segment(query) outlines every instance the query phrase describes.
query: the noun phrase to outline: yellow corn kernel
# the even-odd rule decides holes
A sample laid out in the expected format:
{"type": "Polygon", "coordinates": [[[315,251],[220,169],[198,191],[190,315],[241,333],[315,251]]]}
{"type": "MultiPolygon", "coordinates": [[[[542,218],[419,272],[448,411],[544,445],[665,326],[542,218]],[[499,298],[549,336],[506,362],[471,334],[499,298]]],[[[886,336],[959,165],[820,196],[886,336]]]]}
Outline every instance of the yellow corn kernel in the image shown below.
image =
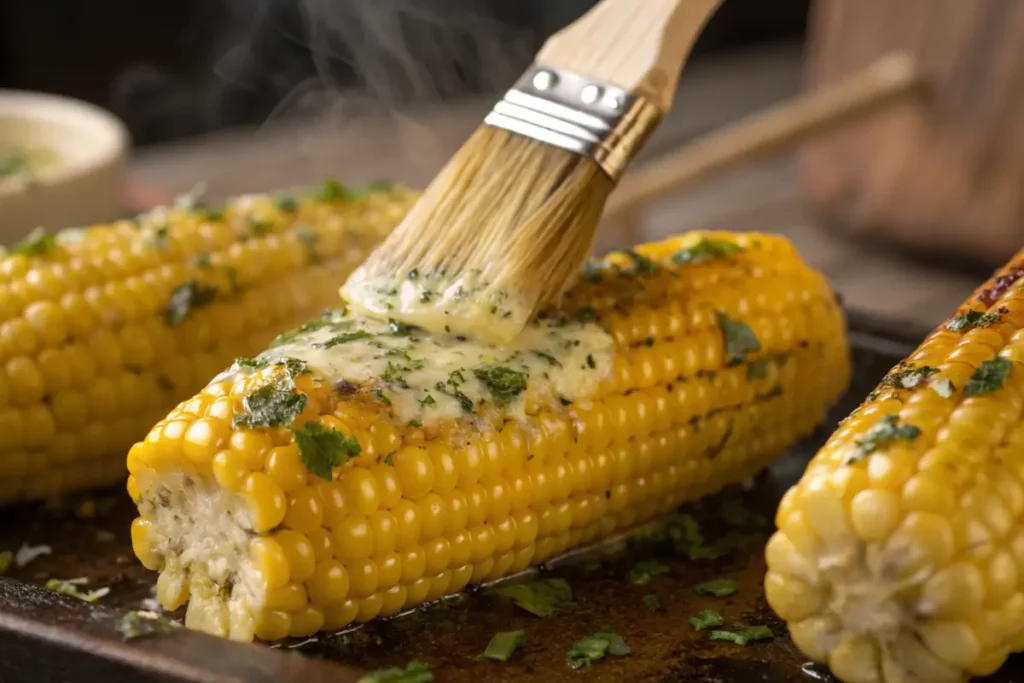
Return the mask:
{"type": "MultiPolygon", "coordinates": [[[[153,526],[153,541],[139,546],[165,562],[184,562],[192,584],[234,585],[214,599],[252,616],[256,638],[277,638],[374,619],[523,570],[573,548],[646,522],[682,503],[749,477],[814,428],[847,383],[849,368],[841,313],[828,286],[779,237],[700,233],[637,248],[643,271],[621,265],[618,255],[599,265],[531,328],[559,342],[537,354],[487,347],[456,337],[416,333],[335,311],[258,357],[255,368],[236,366],[158,424],[129,457],[142,519],[153,526]],[[701,248],[704,240],[732,245],[733,254],[692,264],[678,254],[701,248]],[[266,399],[285,412],[281,419],[251,409],[266,399]],[[479,354],[482,363],[450,368],[449,352],[460,360],[479,354]],[[418,360],[412,344],[432,342],[437,352],[418,360]],[[182,547],[198,548],[186,561],[176,553],[182,547]],[[161,497],[178,490],[168,510],[161,497]],[[260,581],[233,581],[236,575],[258,576],[260,581]],[[214,577],[210,567],[234,567],[214,577]],[[358,357],[350,370],[332,371],[358,357]]],[[[789,517],[802,521],[806,537],[776,544],[776,555],[814,547],[828,529],[841,524],[847,536],[878,538],[898,528],[908,537],[940,527],[929,510],[908,526],[898,493],[910,474],[906,452],[878,476],[823,478],[814,485],[813,515],[792,507],[789,517]],[[859,516],[848,521],[833,495],[857,503],[859,516]]],[[[824,595],[812,576],[793,578],[778,572],[768,595],[804,618],[810,597],[824,595]]],[[[1002,557],[974,570],[1006,586],[1011,576],[1002,557]]],[[[924,558],[944,557],[955,536],[949,524],[946,543],[919,544],[924,558]]],[[[196,626],[234,638],[215,619],[196,626]]],[[[847,645],[847,660],[865,647],[858,640],[847,645]]]]}
{"type": "Polygon", "coordinates": [[[769,605],[787,622],[798,646],[813,659],[827,664],[838,679],[851,682],[960,681],[994,672],[1011,652],[1024,648],[1024,583],[1024,546],[1019,529],[1024,517],[1024,457],[1020,445],[1024,412],[1024,376],[1020,311],[1024,305],[1024,251],[974,293],[949,320],[933,332],[907,360],[891,370],[886,379],[842,425],[810,463],[802,480],[785,495],[777,517],[779,530],[768,544],[766,590],[769,605]]]}
{"type": "MultiPolygon", "coordinates": [[[[58,233],[55,243],[35,238],[0,257],[0,504],[111,484],[117,479],[118,464],[130,445],[144,436],[156,417],[200,389],[209,378],[236,357],[254,354],[283,330],[298,324],[335,302],[337,289],[352,269],[392,227],[416,196],[403,188],[373,188],[368,193],[341,191],[330,182],[314,192],[289,197],[250,196],[233,199],[215,211],[188,198],[135,219],[58,233]],[[63,475],[44,486],[31,481],[35,474],[2,464],[25,454],[43,470],[61,470],[63,475]],[[90,467],[68,467],[86,458],[90,467]]],[[[202,408],[204,414],[189,412],[188,431],[175,435],[185,446],[177,455],[203,469],[224,451],[238,451],[249,470],[262,470],[261,434],[241,434],[239,443],[223,444],[234,410],[233,401],[211,401],[212,394],[187,409],[202,408]]],[[[226,487],[238,487],[239,463],[221,458],[217,469],[226,487]]],[[[397,440],[397,432],[384,426],[374,436],[374,443],[386,449],[397,440]]]]}

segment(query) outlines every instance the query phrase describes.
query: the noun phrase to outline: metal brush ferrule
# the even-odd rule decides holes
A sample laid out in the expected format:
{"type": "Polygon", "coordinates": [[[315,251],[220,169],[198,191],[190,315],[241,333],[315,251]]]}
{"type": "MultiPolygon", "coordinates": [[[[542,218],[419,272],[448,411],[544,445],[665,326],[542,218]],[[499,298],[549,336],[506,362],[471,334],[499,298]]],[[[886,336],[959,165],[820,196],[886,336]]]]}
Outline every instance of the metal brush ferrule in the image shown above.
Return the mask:
{"type": "Polygon", "coordinates": [[[485,119],[486,124],[507,130],[593,159],[613,181],[617,181],[630,161],[639,151],[661,116],[661,112],[643,97],[620,88],[564,69],[532,65],[495,106],[485,119]]]}

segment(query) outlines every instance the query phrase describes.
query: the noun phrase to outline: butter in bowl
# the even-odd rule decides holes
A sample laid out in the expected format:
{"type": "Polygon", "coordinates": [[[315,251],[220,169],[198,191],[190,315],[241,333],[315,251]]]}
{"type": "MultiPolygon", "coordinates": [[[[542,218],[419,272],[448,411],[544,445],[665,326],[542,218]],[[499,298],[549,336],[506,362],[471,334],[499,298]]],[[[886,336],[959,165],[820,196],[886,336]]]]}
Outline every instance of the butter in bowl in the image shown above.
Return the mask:
{"type": "Polygon", "coordinates": [[[75,225],[101,222],[117,217],[122,211],[122,185],[129,138],[126,128],[114,115],[98,107],[74,99],[39,93],[0,89],[0,244],[11,244],[41,225],[53,230],[75,225]]]}

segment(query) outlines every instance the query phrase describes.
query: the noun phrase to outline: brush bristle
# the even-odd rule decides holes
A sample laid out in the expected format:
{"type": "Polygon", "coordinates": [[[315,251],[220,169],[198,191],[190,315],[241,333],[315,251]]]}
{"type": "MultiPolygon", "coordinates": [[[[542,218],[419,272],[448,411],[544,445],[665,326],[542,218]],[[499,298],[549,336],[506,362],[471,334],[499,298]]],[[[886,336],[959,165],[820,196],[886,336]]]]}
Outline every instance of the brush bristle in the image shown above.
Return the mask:
{"type": "Polygon", "coordinates": [[[602,211],[614,184],[593,160],[484,124],[451,159],[400,224],[344,286],[341,294],[358,309],[439,331],[473,335],[496,342],[507,342],[520,332],[535,312],[556,298],[572,282],[589,255],[602,211]]]}

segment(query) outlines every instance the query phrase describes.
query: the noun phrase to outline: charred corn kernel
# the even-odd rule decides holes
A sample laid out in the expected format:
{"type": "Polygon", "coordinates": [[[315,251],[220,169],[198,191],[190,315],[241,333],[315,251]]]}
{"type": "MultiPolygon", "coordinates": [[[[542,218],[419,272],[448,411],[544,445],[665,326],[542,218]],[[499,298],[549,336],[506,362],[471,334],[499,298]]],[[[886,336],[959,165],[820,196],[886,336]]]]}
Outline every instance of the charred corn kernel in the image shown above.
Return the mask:
{"type": "MultiPolygon", "coordinates": [[[[329,183],[316,192],[289,197],[251,196],[236,198],[215,210],[187,198],[128,221],[65,231],[52,238],[35,236],[0,257],[0,412],[0,437],[0,463],[27,451],[36,468],[19,473],[0,466],[0,504],[113,483],[123,454],[154,422],[234,358],[261,350],[278,333],[332,305],[347,274],[394,225],[416,195],[398,187],[348,193],[329,183]],[[32,479],[44,469],[62,469],[59,483],[40,488],[32,479]],[[9,417],[19,423],[16,429],[5,429],[9,417]],[[89,467],[68,467],[87,458],[89,467]]],[[[204,469],[223,451],[239,450],[249,470],[261,470],[265,464],[256,452],[263,435],[234,433],[244,439],[237,447],[220,443],[229,431],[234,401],[214,405],[199,402],[205,412],[181,437],[185,447],[178,455],[204,469]]],[[[237,486],[238,462],[219,458],[218,470],[226,487],[237,486]]],[[[390,424],[374,433],[374,445],[383,449],[402,442],[390,424]]]]}
{"type": "MultiPolygon", "coordinates": [[[[217,615],[224,609],[250,615],[257,638],[277,638],[386,616],[478,583],[496,580],[580,545],[632,527],[758,471],[816,425],[846,384],[849,368],[842,315],[826,282],[777,237],[704,233],[641,247],[624,262],[618,255],[589,269],[558,310],[545,311],[514,344],[502,348],[333,311],[253,359],[241,360],[161,422],[128,456],[146,541],[136,544],[148,563],[187,576],[196,613],[217,615]],[[704,240],[722,241],[732,256],[692,263],[704,240]],[[218,587],[200,594],[195,585],[218,587]]],[[[911,481],[906,452],[874,477],[821,478],[804,522],[805,536],[776,543],[774,557],[813,547],[819,534],[840,525],[849,539],[937,533],[934,512],[908,526],[899,491],[911,481]],[[832,488],[857,505],[857,517],[848,519],[832,488]]],[[[769,594],[810,618],[823,595],[811,566],[796,580],[777,572],[769,594]]],[[[1007,586],[1013,576],[1004,558],[969,565],[977,575],[1007,586]]],[[[218,619],[196,619],[197,627],[235,638],[218,619]]],[[[920,546],[923,558],[945,558],[948,547],[938,542],[920,546]]],[[[935,586],[935,599],[949,601],[948,587],[964,579],[953,576],[947,586],[935,586]]],[[[1024,491],[1005,489],[1006,496],[1024,506],[1024,491]]],[[[863,651],[863,642],[847,645],[847,660],[863,651]]],[[[989,505],[987,515],[996,524],[1001,514],[989,505]]],[[[956,538],[950,524],[942,539],[956,538]]]]}
{"type": "Polygon", "coordinates": [[[827,664],[842,682],[947,683],[990,674],[1013,652],[1024,648],[1024,546],[1020,529],[1024,516],[1024,458],[1021,443],[1024,408],[1024,317],[1024,255],[1023,251],[981,287],[907,359],[891,370],[876,390],[840,426],[808,466],[802,480],[785,495],[777,513],[778,531],[768,544],[765,587],[769,604],[787,623],[795,642],[810,658],[827,664]]]}

